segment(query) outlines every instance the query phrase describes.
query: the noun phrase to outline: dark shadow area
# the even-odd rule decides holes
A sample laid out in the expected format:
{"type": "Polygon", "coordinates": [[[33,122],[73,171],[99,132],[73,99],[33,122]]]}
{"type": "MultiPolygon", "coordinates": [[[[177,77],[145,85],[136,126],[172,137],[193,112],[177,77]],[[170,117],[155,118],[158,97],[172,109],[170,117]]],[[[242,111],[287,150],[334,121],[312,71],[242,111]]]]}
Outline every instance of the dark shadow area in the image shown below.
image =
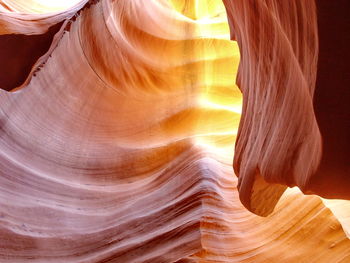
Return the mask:
{"type": "Polygon", "coordinates": [[[326,197],[345,198],[350,199],[350,0],[339,0],[335,1],[325,0],[317,0],[320,49],[314,104],[315,112],[321,133],[323,137],[323,155],[320,167],[318,172],[311,183],[316,185],[316,189],[326,193],[329,192],[337,193],[335,196],[331,195],[326,197]]]}
{"type": "Polygon", "coordinates": [[[64,22],[61,22],[49,28],[49,29],[46,33],[39,35],[30,35],[16,34],[0,35],[0,88],[5,90],[10,91],[19,86],[25,81],[33,66],[40,57],[48,51],[53,40],[54,35],[58,32],[64,22]]]}

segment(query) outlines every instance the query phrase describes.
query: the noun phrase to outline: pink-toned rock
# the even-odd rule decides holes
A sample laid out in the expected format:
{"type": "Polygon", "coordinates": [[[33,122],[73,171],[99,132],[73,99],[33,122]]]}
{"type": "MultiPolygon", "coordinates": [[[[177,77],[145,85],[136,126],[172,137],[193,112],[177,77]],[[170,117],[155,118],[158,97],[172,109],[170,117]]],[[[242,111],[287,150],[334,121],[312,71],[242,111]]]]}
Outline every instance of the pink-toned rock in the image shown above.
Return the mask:
{"type": "Polygon", "coordinates": [[[347,45],[350,44],[347,12],[350,8],[350,4],[345,1],[336,2],[322,1],[308,1],[304,0],[282,1],[265,0],[257,1],[236,1],[224,0],[228,14],[228,18],[231,30],[231,38],[238,41],[241,52],[241,62],[239,71],[238,84],[243,93],[243,112],[236,146],[234,168],[240,179],[240,198],[247,208],[257,214],[264,215],[270,214],[286,186],[297,186],[306,193],[319,195],[328,198],[350,199],[350,182],[349,178],[350,168],[350,124],[350,110],[347,102],[350,97],[350,93],[347,87],[349,82],[348,63],[350,56],[347,45]],[[320,42],[321,48],[319,54],[318,31],[321,37],[320,42]],[[316,77],[317,82],[314,102],[313,100],[316,77]],[[320,53],[320,60],[317,68],[317,60],[320,53]],[[330,87],[337,86],[336,90],[330,87]]]}
{"type": "MultiPolygon", "coordinates": [[[[43,13],[38,21],[33,14],[35,0],[2,1],[0,17],[2,34],[17,33],[26,41],[26,36],[43,35],[46,48],[37,53],[37,61],[31,57],[30,72],[19,71],[18,76],[24,76],[24,82],[9,92],[1,85],[0,94],[0,262],[121,262],[230,262],[286,262],[299,263],[311,258],[314,262],[343,263],[350,260],[350,243],[337,219],[317,196],[304,196],[295,189],[289,189],[282,197],[274,212],[268,217],[260,217],[250,212],[241,204],[237,189],[237,180],[232,170],[233,148],[240,116],[241,95],[234,83],[239,60],[239,51],[236,43],[229,40],[225,9],[221,0],[203,0],[197,1],[181,0],[120,0],[82,1],[53,14],[43,13]],[[49,27],[61,22],[54,36],[47,37],[49,27]],[[14,6],[23,13],[15,12],[14,6]]],[[[18,48],[27,54],[10,61],[16,54],[16,40],[7,64],[22,65],[27,63],[32,52],[29,46],[18,48]]],[[[312,79],[304,91],[312,99],[312,79]]],[[[332,206],[335,215],[339,215],[338,203],[332,206]]],[[[347,222],[347,214],[341,213],[341,222],[347,222]]],[[[304,72],[312,69],[315,65],[305,65],[304,72]]],[[[309,105],[307,100],[301,109],[307,111],[309,105]]],[[[306,120],[313,124],[314,117],[310,115],[306,120]]],[[[257,192],[253,200],[264,197],[257,192]]],[[[272,208],[262,201],[262,207],[272,208]]],[[[9,80],[11,75],[1,75],[9,80]]],[[[316,50],[308,55],[316,56],[316,50]]],[[[286,59],[286,73],[289,66],[286,59]]]]}

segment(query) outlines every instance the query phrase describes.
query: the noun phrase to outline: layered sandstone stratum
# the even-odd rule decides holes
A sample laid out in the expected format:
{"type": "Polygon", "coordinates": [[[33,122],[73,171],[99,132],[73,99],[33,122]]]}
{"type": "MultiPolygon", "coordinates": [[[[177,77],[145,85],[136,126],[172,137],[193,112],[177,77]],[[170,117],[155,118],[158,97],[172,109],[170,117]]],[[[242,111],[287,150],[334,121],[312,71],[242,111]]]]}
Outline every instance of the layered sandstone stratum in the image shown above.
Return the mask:
{"type": "Polygon", "coordinates": [[[326,191],[314,187],[311,178],[316,174],[322,155],[322,140],[312,104],[316,78],[318,51],[316,5],[312,0],[223,0],[102,0],[98,1],[0,0],[0,262],[121,262],[241,262],[350,263],[350,241],[347,236],[350,225],[350,205],[348,201],[324,199],[318,197],[338,197],[335,186],[326,191]],[[233,158],[236,176],[231,167],[233,158]]]}

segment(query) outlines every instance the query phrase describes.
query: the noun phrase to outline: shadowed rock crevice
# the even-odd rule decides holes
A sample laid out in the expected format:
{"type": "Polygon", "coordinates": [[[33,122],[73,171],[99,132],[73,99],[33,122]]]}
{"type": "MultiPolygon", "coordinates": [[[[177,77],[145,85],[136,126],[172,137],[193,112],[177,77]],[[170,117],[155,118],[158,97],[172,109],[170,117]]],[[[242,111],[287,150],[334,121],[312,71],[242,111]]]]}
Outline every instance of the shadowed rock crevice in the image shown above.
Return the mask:
{"type": "Polygon", "coordinates": [[[350,94],[349,84],[350,82],[349,63],[350,59],[350,19],[349,15],[350,9],[350,2],[346,0],[335,1],[319,0],[317,3],[317,12],[319,41],[320,47],[316,86],[314,100],[315,115],[323,138],[323,149],[321,162],[318,171],[311,181],[312,190],[325,197],[332,198],[350,199],[350,182],[349,178],[350,170],[350,136],[350,112],[349,108],[350,94]]]}
{"type": "Polygon", "coordinates": [[[1,59],[0,70],[0,88],[7,91],[10,91],[21,85],[25,81],[33,66],[41,56],[42,56],[49,50],[55,34],[59,31],[63,23],[63,21],[49,28],[49,29],[45,34],[37,35],[12,34],[2,35],[0,37],[0,55],[1,59]]]}

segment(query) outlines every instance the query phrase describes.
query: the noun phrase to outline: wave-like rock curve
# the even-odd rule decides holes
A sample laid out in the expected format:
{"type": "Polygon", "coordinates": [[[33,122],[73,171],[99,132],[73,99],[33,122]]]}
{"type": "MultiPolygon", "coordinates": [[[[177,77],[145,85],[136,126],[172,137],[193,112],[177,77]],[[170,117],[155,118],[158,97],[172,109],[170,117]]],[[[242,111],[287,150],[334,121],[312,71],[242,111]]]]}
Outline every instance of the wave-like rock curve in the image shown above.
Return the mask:
{"type": "MultiPolygon", "coordinates": [[[[36,62],[23,85],[10,92],[0,90],[0,237],[0,262],[289,262],[301,262],[306,258],[311,262],[346,262],[350,260],[350,243],[337,219],[318,197],[303,195],[295,189],[288,190],[282,197],[274,212],[267,218],[257,217],[243,207],[238,197],[237,182],[231,167],[235,139],[240,118],[241,95],[234,83],[240,56],[237,44],[229,40],[225,9],[220,0],[202,1],[200,8],[197,1],[140,0],[126,1],[102,0],[96,3],[79,2],[77,7],[58,12],[39,26],[31,20],[13,23],[12,17],[18,15],[16,10],[1,11],[1,22],[9,27],[0,26],[2,34],[43,34],[54,23],[65,21],[55,35],[48,51],[36,62]],[[71,15],[85,5],[77,17],[71,15]]],[[[32,12],[25,1],[17,1],[22,11],[32,12]]]]}
{"type": "Polygon", "coordinates": [[[343,1],[339,2],[295,0],[286,2],[269,0],[249,1],[236,1],[224,0],[228,15],[232,39],[237,40],[241,53],[241,59],[237,82],[243,94],[243,111],[236,145],[234,165],[235,171],[239,178],[240,199],[249,210],[260,215],[267,215],[271,213],[280,197],[287,187],[297,186],[305,193],[319,195],[326,198],[350,199],[349,184],[349,135],[349,108],[345,98],[349,97],[346,66],[348,53],[344,43],[350,43],[346,35],[349,35],[348,20],[341,10],[349,10],[350,5],[343,1]],[[335,39],[343,43],[338,48],[334,43],[335,39]],[[333,84],[338,86],[337,92],[330,89],[333,84]],[[321,52],[319,52],[319,31],[321,38],[321,52]],[[319,54],[322,59],[317,66],[319,54]],[[313,100],[316,87],[316,99],[313,100]]]}

